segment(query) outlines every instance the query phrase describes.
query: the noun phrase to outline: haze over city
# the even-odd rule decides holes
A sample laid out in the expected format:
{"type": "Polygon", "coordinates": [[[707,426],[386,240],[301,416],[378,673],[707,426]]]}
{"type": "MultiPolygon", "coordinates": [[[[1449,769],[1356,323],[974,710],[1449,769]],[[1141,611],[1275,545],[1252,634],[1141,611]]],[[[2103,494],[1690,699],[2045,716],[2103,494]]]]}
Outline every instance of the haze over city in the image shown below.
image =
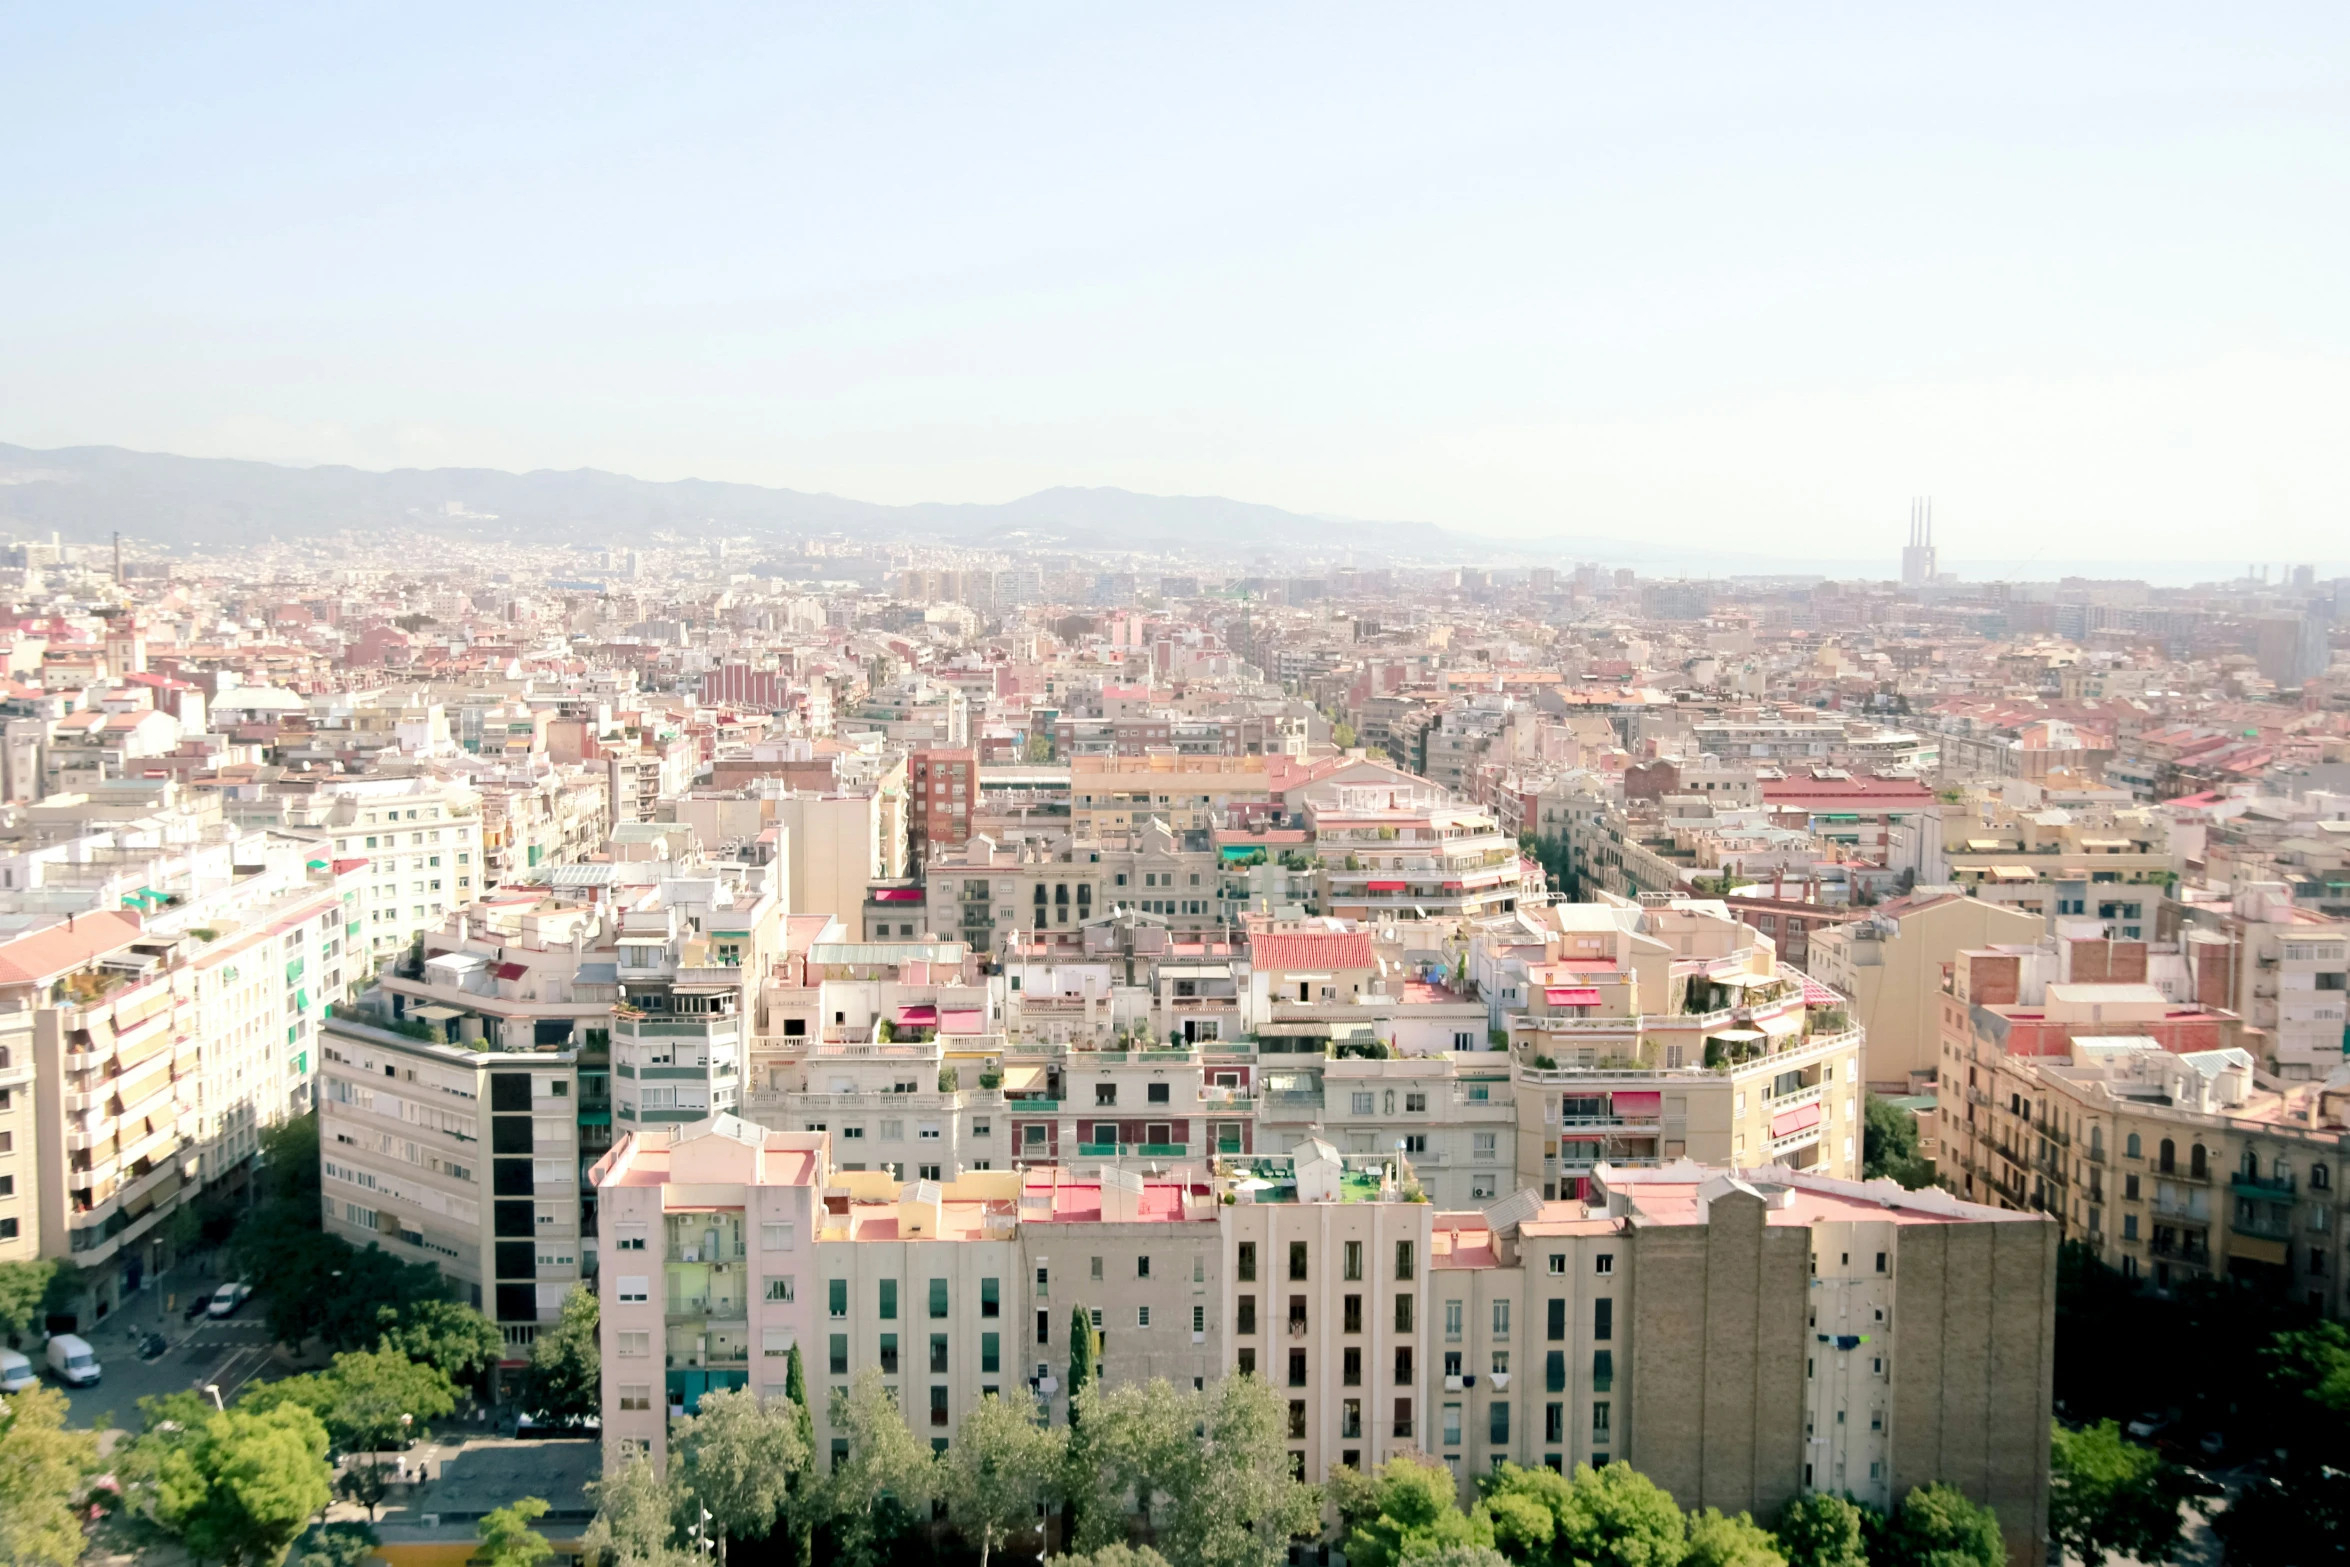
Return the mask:
{"type": "Polygon", "coordinates": [[[2345,418],[2343,14],[2334,7],[1978,9],[1945,15],[1711,8],[1648,16],[1532,6],[1437,19],[1404,9],[845,13],[352,7],[300,11],[20,10],[0,62],[10,241],[0,257],[0,438],[31,449],[89,445],[300,464],[573,469],[765,484],[877,502],[997,502],[1062,484],[1233,498],[1311,515],[1433,525],[1476,536],[1669,540],[1675,549],[1764,549],[1830,571],[1880,556],[1913,494],[1936,496],[1947,561],[1973,577],[2132,563],[2183,580],[2248,561],[2330,560],[2350,483],[2329,451],[2345,418]]]}
{"type": "Polygon", "coordinates": [[[1936,1567],[2316,1567],[2350,1553],[2350,581],[2343,538],[2345,61],[2340,10],[1677,8],[560,8],[18,8],[0,47],[0,1563],[19,1567],[1936,1567]]]}

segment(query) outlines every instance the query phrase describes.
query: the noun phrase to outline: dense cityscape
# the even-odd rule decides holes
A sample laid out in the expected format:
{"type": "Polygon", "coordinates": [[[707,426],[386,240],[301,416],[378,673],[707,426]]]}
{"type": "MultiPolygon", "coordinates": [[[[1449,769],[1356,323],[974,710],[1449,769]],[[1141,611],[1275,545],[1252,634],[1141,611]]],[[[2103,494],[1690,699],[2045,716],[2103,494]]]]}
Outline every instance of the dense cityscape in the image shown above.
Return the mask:
{"type": "Polygon", "coordinates": [[[2350,1105],[2350,682],[2333,675],[2340,581],[2295,565],[2180,589],[2123,580],[1960,582],[1916,523],[1892,577],[1657,579],[1627,569],[990,550],[807,535],[491,547],[444,535],[188,550],[21,535],[11,548],[0,736],[0,1234],[12,1557],[307,1561],[904,1561],[1048,1553],[1054,1561],[1816,1563],[2159,1559],[2219,1534],[2235,1559],[2289,1561],[2335,1527],[2350,1300],[2336,1183],[2350,1105]]]}

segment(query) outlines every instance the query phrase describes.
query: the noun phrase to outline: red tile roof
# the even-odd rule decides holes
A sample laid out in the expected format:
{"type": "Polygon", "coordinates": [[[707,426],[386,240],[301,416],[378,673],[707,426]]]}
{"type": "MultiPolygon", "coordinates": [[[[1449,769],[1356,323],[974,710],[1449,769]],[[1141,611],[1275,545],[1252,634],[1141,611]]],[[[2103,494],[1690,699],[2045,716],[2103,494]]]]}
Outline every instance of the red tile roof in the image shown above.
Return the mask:
{"type": "Polygon", "coordinates": [[[1250,962],[1257,970],[1318,970],[1363,969],[1377,967],[1369,932],[1361,931],[1255,934],[1250,941],[1250,962]]]}
{"type": "Polygon", "coordinates": [[[114,911],[80,915],[69,925],[63,923],[0,944],[0,984],[37,982],[65,973],[93,959],[126,946],[141,934],[143,927],[136,917],[114,911]]]}

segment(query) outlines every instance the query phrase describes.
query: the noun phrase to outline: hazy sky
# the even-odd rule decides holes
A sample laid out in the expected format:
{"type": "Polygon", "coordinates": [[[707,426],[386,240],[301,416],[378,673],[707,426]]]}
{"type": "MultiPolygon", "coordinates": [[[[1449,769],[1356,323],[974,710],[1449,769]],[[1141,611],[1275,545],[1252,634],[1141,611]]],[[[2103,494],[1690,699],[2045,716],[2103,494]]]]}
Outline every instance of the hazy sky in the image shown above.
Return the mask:
{"type": "Polygon", "coordinates": [[[1934,495],[1944,557],[2348,559],[2350,7],[1600,7],[564,7],[381,5],[153,8],[14,3],[0,9],[0,440],[356,464],[572,467],[747,480],[884,500],[1000,500],[1053,484],[1117,485],[1503,533],[1683,534],[1810,555],[1889,554],[1914,493],[1934,495]]]}

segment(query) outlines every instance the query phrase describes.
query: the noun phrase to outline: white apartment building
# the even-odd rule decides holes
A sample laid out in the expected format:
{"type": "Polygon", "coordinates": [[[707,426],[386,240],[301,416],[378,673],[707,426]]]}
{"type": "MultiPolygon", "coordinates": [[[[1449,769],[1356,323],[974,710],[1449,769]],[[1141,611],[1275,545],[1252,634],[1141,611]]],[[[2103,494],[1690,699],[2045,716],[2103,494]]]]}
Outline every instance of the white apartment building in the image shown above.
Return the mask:
{"type": "Polygon", "coordinates": [[[313,829],[331,834],[336,859],[365,861],[355,913],[363,948],[374,966],[389,964],[426,932],[438,927],[449,912],[472,902],[485,886],[478,793],[466,786],[417,775],[410,778],[366,778],[321,785],[313,829]]]}

